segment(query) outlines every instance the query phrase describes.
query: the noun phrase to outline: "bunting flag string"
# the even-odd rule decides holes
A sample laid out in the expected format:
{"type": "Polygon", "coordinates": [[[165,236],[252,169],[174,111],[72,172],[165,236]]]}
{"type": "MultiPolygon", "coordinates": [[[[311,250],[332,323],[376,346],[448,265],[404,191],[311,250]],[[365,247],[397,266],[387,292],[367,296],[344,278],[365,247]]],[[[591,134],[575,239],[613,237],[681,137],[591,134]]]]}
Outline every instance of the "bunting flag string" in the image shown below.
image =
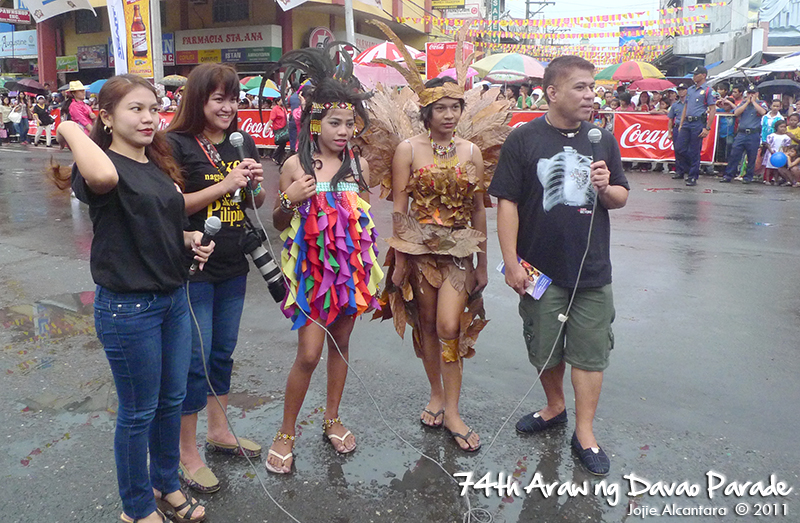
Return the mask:
{"type": "Polygon", "coordinates": [[[616,47],[568,46],[507,44],[476,42],[477,49],[522,53],[538,59],[547,61],[558,56],[567,54],[580,56],[596,63],[617,63],[629,60],[637,60],[650,61],[668,49],[669,45],[632,46],[616,47]]]}
{"type": "MultiPolygon", "coordinates": [[[[650,18],[655,15],[663,16],[676,14],[685,11],[693,12],[706,10],[710,8],[727,6],[730,2],[715,2],[682,7],[674,7],[661,9],[653,11],[645,11],[624,13],[609,15],[601,15],[565,18],[537,19],[515,19],[495,20],[487,19],[469,20],[476,26],[483,26],[496,24],[502,27],[514,26],[519,27],[545,27],[549,26],[564,27],[586,24],[603,23],[614,26],[614,22],[631,22],[644,23],[644,20],[638,22],[638,18],[650,18]]],[[[397,17],[396,22],[401,23],[409,22],[418,23],[424,22],[439,26],[446,26],[457,27],[463,25],[468,19],[451,19],[428,15],[421,17],[397,17]]],[[[664,23],[669,20],[676,20],[680,18],[672,18],[654,21],[664,23]]]]}
{"type": "Polygon", "coordinates": [[[503,30],[479,29],[475,29],[469,30],[467,34],[474,37],[510,38],[531,39],[539,39],[546,38],[556,40],[563,40],[589,38],[617,38],[621,36],[664,36],[687,35],[695,34],[704,30],[693,25],[675,27],[667,27],[655,29],[632,30],[592,33],[558,32],[519,32],[503,30]]]}

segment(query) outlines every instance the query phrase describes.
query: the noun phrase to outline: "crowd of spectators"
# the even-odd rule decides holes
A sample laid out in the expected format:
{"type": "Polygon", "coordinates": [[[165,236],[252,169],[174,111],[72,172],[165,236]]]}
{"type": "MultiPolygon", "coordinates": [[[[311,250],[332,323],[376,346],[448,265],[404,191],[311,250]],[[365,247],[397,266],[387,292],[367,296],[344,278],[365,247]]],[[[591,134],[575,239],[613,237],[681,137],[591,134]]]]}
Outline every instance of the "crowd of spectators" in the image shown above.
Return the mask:
{"type": "MultiPolygon", "coordinates": [[[[785,185],[800,186],[800,114],[797,107],[800,95],[797,100],[790,94],[764,96],[769,112],[763,116],[761,124],[761,145],[756,163],[756,173],[762,176],[764,183],[785,185]],[[780,151],[787,155],[787,165],[781,168],[773,167],[769,161],[770,155],[780,151]],[[778,122],[784,122],[784,130],[777,127],[778,122]],[[772,135],[785,136],[780,138],[772,135]]],[[[629,91],[624,84],[614,89],[597,86],[592,123],[613,132],[614,113],[618,111],[635,112],[675,116],[675,110],[669,111],[675,105],[678,124],[683,106],[681,97],[685,97],[687,84],[681,84],[674,88],[658,91],[629,91]]],[[[748,85],[732,85],[724,81],[713,86],[719,118],[716,151],[714,161],[715,165],[725,165],[730,155],[738,125],[738,119],[733,113],[744,100],[748,85]]],[[[505,86],[497,99],[515,100],[517,110],[547,110],[547,102],[540,87],[524,84],[519,86],[505,86]]],[[[646,171],[665,171],[668,164],[656,162],[640,163],[626,163],[626,167],[646,171]]],[[[710,166],[704,166],[705,174],[723,174],[710,166]]],[[[674,173],[674,167],[669,165],[670,172],[674,173]]]]}

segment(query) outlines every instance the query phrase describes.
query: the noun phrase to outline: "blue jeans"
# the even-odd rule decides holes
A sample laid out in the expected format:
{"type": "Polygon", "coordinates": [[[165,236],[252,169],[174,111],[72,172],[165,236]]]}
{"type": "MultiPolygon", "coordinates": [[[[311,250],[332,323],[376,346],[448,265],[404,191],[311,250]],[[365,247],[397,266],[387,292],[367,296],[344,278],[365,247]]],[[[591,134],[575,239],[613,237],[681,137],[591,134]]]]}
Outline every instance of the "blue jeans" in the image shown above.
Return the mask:
{"type": "Polygon", "coordinates": [[[102,343],[113,374],[119,401],[114,447],[119,489],[125,514],[134,519],[143,518],[157,509],[152,488],[169,493],[180,489],[178,473],[181,406],[184,399],[191,352],[189,311],[184,287],[169,293],[120,293],[98,286],[95,299],[95,324],[98,337],[102,343]],[[148,450],[151,463],[148,474],[148,450]]]}
{"type": "MultiPolygon", "coordinates": [[[[700,159],[703,140],[699,136],[705,126],[702,121],[689,122],[685,121],[678,135],[678,143],[676,149],[679,147],[683,153],[683,160],[680,168],[676,168],[676,172],[685,174],[687,178],[695,180],[699,177],[700,169],[700,159]]],[[[681,161],[676,158],[676,161],[681,161]]]]}
{"type": "Polygon", "coordinates": [[[212,394],[206,380],[206,374],[201,356],[203,354],[208,371],[208,377],[215,392],[219,395],[224,395],[229,393],[233,361],[232,354],[236,346],[246,290],[246,274],[217,283],[201,282],[190,282],[189,291],[192,308],[199,324],[203,343],[202,351],[196,326],[192,322],[192,354],[186,396],[182,408],[182,415],[192,414],[205,409],[207,402],[207,396],[212,394]]]}
{"type": "Polygon", "coordinates": [[[748,181],[753,181],[757,155],[760,144],[760,134],[755,132],[748,134],[741,132],[736,135],[733,143],[733,147],[729,156],[725,176],[725,178],[730,180],[738,176],[739,167],[743,154],[747,154],[747,170],[744,179],[748,181]]]}
{"type": "Polygon", "coordinates": [[[15,124],[16,128],[19,138],[18,137],[19,143],[27,143],[28,138],[29,122],[28,118],[22,118],[19,124],[15,124]]]}

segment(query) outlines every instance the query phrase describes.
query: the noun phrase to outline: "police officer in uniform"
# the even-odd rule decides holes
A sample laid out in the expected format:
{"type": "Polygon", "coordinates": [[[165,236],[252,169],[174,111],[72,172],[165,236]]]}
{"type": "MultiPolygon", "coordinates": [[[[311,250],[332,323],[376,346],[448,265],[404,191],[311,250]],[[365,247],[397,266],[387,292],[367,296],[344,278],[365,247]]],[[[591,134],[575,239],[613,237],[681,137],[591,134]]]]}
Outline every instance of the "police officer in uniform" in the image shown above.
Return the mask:
{"type": "Polygon", "coordinates": [[[719,182],[724,183],[730,183],[736,177],[743,153],[747,153],[747,168],[746,173],[742,180],[744,184],[753,182],[756,159],[760,144],[761,132],[761,117],[769,111],[766,103],[760,100],[755,86],[751,85],[742,101],[737,106],[734,111],[734,116],[738,118],[738,126],[724,176],[719,182]]]}
{"type": "Polygon", "coordinates": [[[675,169],[672,173],[672,179],[683,179],[686,173],[684,169],[686,161],[685,159],[686,151],[678,146],[677,135],[677,130],[680,125],[680,120],[682,116],[687,92],[687,85],[682,83],[677,86],[678,99],[670,105],[668,113],[668,137],[673,142],[673,146],[675,158],[675,169]]]}
{"type": "Polygon", "coordinates": [[[698,66],[692,72],[695,85],[688,89],[686,101],[679,126],[678,147],[686,153],[683,171],[677,172],[686,172],[686,186],[695,186],[700,172],[700,158],[703,140],[709,133],[716,114],[716,93],[706,84],[707,72],[706,67],[698,66]]]}

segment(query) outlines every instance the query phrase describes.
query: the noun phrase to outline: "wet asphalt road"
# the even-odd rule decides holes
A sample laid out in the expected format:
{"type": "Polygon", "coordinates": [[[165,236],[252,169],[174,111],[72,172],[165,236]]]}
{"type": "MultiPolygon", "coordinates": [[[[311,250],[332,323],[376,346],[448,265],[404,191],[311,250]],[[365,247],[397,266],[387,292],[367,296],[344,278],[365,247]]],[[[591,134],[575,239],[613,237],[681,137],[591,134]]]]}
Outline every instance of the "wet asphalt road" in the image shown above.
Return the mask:
{"type": "MultiPolygon", "coordinates": [[[[584,471],[569,450],[575,410],[569,405],[570,424],[545,435],[519,436],[512,425],[520,415],[543,405],[539,384],[499,434],[498,430],[536,379],[524,350],[515,297],[493,269],[500,261],[494,210],[488,211],[490,282],[485,294],[489,323],[479,341],[477,356],[466,362],[462,408],[466,421],[482,436],[483,448],[476,456],[463,454],[443,431],[424,430],[416,419],[427,400],[426,379],[409,341],[400,341],[390,324],[359,320],[351,341],[351,371],[340,415],[359,440],[356,453],[341,458],[320,437],[325,388],[324,365],[317,370],[300,416],[295,474],[287,478],[268,475],[259,460],[254,465],[268,492],[300,522],[461,522],[468,506],[452,478],[390,432],[369,396],[373,396],[385,421],[413,446],[439,461],[447,472],[504,473],[529,486],[536,472],[556,489],[547,497],[539,490],[504,496],[470,493],[471,506],[484,508],[495,522],[618,522],[639,520],[641,510],[716,508],[726,516],[660,515],[675,522],[800,520],[797,444],[800,392],[800,277],[800,190],[753,185],[723,184],[704,176],[696,188],[687,188],[663,174],[630,173],[632,189],[627,208],[612,212],[612,254],[617,315],[612,363],[607,372],[595,426],[598,439],[613,459],[604,495],[593,492],[599,481],[584,471]],[[724,476],[727,483],[784,481],[792,490],[788,495],[752,496],[717,490],[713,500],[706,493],[708,471],[724,476]],[[697,493],[670,496],[658,490],[657,482],[696,485],[697,493]],[[558,490],[586,482],[591,492],[572,495],[558,490]],[[641,483],[632,484],[622,476],[632,474],[649,481],[651,492],[641,483]],[[748,516],[735,517],[733,507],[748,502],[748,516]],[[781,512],[781,516],[753,516],[758,511],[781,512]]],[[[91,228],[87,208],[45,180],[42,172],[51,154],[66,164],[68,153],[15,146],[0,148],[0,367],[1,473],[0,522],[117,522],[121,509],[117,493],[112,446],[116,400],[108,364],[92,330],[92,283],[88,268],[91,228]]],[[[296,339],[256,272],[251,272],[236,361],[230,412],[236,431],[267,446],[279,425],[285,379],[294,358],[296,339]]],[[[268,497],[245,461],[209,456],[208,463],[221,479],[223,491],[200,498],[207,504],[210,522],[292,522],[268,497]]],[[[372,202],[380,232],[390,234],[390,203],[372,202]]],[[[267,161],[267,193],[275,191],[277,170],[267,161]]],[[[277,249],[277,233],[267,226],[277,249]]],[[[567,382],[568,406],[574,396],[567,382]]],[[[478,513],[471,521],[490,521],[478,513]]]]}

